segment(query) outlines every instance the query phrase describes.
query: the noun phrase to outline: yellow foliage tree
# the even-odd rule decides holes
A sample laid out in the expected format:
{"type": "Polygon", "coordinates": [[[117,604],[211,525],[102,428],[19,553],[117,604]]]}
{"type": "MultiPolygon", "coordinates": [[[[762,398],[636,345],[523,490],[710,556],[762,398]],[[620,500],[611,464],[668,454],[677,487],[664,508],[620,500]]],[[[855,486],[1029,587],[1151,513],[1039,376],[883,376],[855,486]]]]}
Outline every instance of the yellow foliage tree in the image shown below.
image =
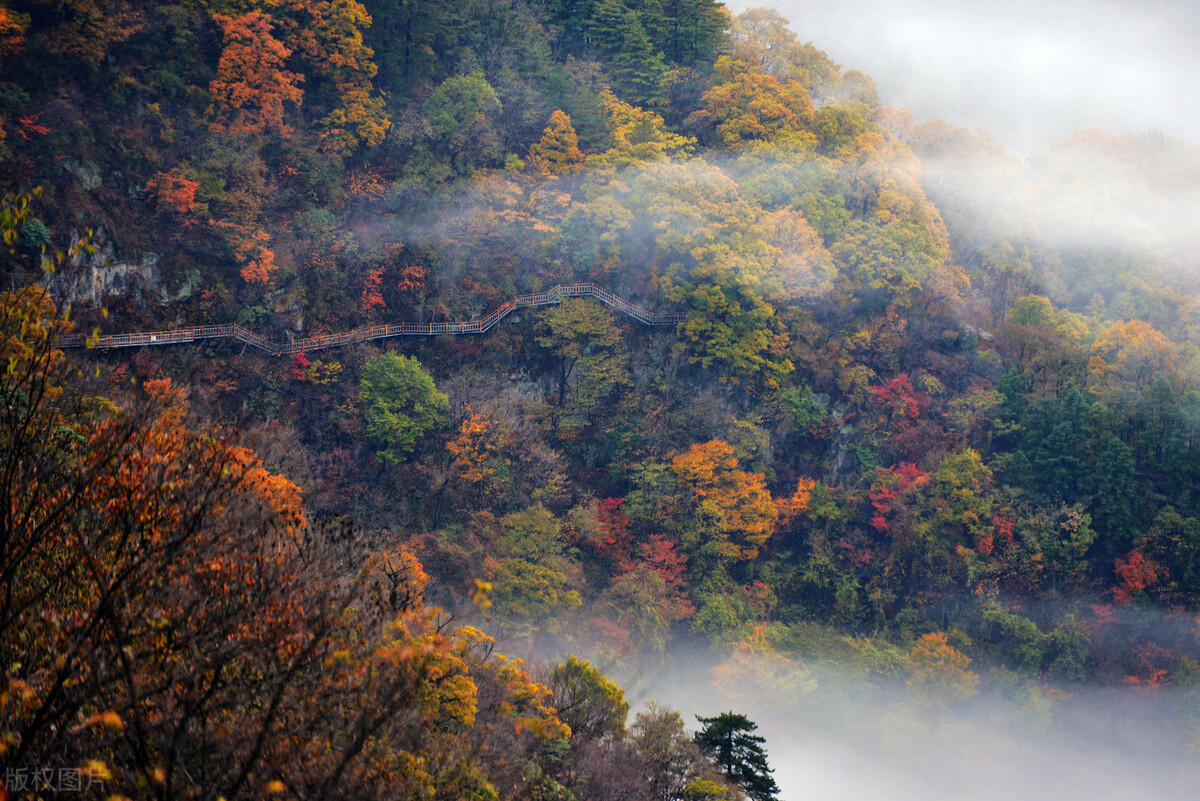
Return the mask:
{"type": "Polygon", "coordinates": [[[732,446],[720,439],[693,445],[686,452],[675,457],[671,468],[680,481],[690,489],[700,515],[711,520],[722,538],[735,547],[739,558],[752,560],[774,532],[779,513],[767,490],[762,474],[741,471],[732,446]]]}
{"type": "Polygon", "coordinates": [[[581,169],[584,156],[578,145],[578,137],[568,115],[560,110],[556,110],[551,116],[540,140],[530,147],[528,161],[537,172],[563,174],[575,172],[581,169]]]}
{"type": "Polygon", "coordinates": [[[639,162],[664,160],[673,157],[681,157],[691,154],[696,143],[695,139],[670,132],[661,116],[621,100],[612,91],[605,89],[602,94],[605,110],[608,117],[607,124],[611,145],[606,151],[587,157],[588,167],[616,167],[639,162]]]}
{"type": "Polygon", "coordinates": [[[922,636],[911,650],[907,662],[910,674],[907,684],[921,693],[932,703],[939,705],[948,697],[958,700],[965,700],[975,694],[979,681],[978,675],[970,669],[971,659],[949,644],[947,634],[943,632],[932,632],[922,636]]]}
{"type": "Polygon", "coordinates": [[[1089,377],[1096,387],[1110,392],[1131,388],[1140,394],[1149,388],[1158,377],[1173,374],[1178,365],[1178,347],[1163,334],[1147,323],[1139,320],[1114,322],[1093,341],[1088,367],[1089,377]]]}
{"type": "Polygon", "coordinates": [[[803,703],[805,698],[817,689],[818,683],[812,673],[803,663],[779,651],[773,642],[767,624],[756,624],[748,636],[733,647],[725,661],[712,669],[714,684],[723,695],[744,705],[769,699],[769,703],[782,703],[790,707],[803,703]]]}
{"type": "Polygon", "coordinates": [[[297,3],[311,19],[297,28],[297,39],[304,43],[299,48],[317,74],[324,75],[333,83],[338,105],[321,120],[323,148],[346,156],[362,145],[373,147],[381,143],[391,123],[386,113],[383,97],[372,96],[372,81],[378,70],[373,60],[374,52],[364,42],[364,32],[372,25],[372,18],[363,5],[355,0],[329,0],[325,2],[297,3]]]}
{"type": "Polygon", "coordinates": [[[791,142],[806,148],[816,145],[816,137],[807,130],[814,118],[813,102],[807,90],[799,81],[789,79],[782,81],[771,75],[749,69],[745,63],[722,56],[715,66],[718,83],[703,95],[704,110],[696,113],[713,122],[720,142],[731,149],[754,141],[791,142]]]}

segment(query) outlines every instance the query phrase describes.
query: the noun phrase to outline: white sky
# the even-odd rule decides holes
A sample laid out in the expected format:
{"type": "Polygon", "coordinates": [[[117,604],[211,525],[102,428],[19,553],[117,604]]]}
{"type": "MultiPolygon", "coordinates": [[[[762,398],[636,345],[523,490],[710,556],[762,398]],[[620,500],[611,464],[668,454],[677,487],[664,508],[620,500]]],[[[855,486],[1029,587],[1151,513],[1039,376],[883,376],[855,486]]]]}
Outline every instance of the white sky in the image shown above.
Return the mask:
{"type": "Polygon", "coordinates": [[[883,102],[911,108],[919,121],[939,117],[964,128],[986,128],[1017,154],[1040,150],[1082,128],[1099,127],[1115,134],[1142,133],[1156,128],[1168,135],[1200,143],[1200,0],[804,0],[726,1],[735,13],[754,5],[774,8],[788,18],[800,41],[810,41],[848,69],[860,69],[877,81],[883,102]]]}

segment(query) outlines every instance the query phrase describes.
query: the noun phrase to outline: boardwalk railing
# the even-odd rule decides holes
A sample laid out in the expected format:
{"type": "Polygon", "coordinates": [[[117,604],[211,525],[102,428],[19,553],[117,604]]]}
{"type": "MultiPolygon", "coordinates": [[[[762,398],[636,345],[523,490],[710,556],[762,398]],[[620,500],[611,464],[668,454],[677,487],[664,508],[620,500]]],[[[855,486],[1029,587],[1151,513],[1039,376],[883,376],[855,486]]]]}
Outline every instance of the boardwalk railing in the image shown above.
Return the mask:
{"type": "Polygon", "coordinates": [[[361,327],[347,332],[296,339],[285,343],[276,343],[237,324],[207,325],[152,332],[100,335],[90,343],[83,334],[68,334],[59,338],[57,346],[67,348],[75,347],[114,348],[156,346],[194,342],[198,340],[228,337],[245,343],[272,356],[283,356],[342,346],[355,343],[401,336],[426,336],[476,334],[485,333],[518,308],[560,304],[566,297],[593,297],[616,310],[650,326],[676,325],[687,317],[684,312],[653,312],[636,305],[593,283],[560,284],[545,292],[523,294],[510,299],[486,316],[478,320],[462,322],[399,323],[361,327]]]}

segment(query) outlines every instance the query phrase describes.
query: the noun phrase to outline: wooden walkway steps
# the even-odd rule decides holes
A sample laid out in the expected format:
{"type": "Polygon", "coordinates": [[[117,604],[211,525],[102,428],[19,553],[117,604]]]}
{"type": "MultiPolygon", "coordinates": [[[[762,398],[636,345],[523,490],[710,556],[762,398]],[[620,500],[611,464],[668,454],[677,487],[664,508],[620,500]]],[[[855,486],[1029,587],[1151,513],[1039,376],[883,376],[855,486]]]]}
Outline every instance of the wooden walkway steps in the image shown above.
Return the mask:
{"type": "Polygon", "coordinates": [[[355,343],[401,336],[423,336],[483,334],[518,308],[560,304],[567,297],[593,297],[614,309],[650,326],[676,325],[687,317],[684,312],[653,312],[636,305],[593,283],[559,284],[545,292],[517,295],[478,321],[423,323],[405,322],[383,325],[365,326],[341,333],[296,339],[283,343],[272,342],[265,337],[237,324],[196,326],[159,331],[101,335],[91,340],[83,334],[69,334],[58,338],[57,345],[64,348],[83,347],[103,349],[171,345],[225,337],[240,341],[268,355],[278,357],[342,346],[355,343]]]}

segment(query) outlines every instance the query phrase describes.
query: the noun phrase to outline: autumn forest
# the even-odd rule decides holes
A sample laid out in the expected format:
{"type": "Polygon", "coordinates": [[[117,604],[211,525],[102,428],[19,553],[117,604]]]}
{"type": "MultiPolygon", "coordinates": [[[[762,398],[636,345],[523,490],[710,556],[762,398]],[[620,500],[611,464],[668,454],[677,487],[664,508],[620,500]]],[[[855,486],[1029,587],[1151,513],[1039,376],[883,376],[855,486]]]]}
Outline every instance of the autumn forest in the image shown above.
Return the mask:
{"type": "Polygon", "coordinates": [[[992,136],[889,106],[870,76],[835,61],[773,9],[733,13],[712,0],[0,0],[0,576],[0,797],[263,798],[770,801],[787,756],[755,721],[834,718],[858,697],[878,698],[880,739],[941,730],[1001,702],[1014,730],[1043,730],[1094,711],[1098,692],[1112,693],[1111,726],[1151,721],[1178,764],[1200,768],[1200,162],[1200,147],[1160,133],[1081,132],[1028,159],[1011,154],[992,136]],[[477,320],[503,309],[488,331],[354,341],[273,355],[235,337],[103,348],[109,334],[234,324],[278,344],[379,325],[477,320]],[[604,289],[544,295],[544,304],[503,307],[513,297],[578,283],[604,289]],[[659,318],[620,312],[623,298],[659,318]]]}

